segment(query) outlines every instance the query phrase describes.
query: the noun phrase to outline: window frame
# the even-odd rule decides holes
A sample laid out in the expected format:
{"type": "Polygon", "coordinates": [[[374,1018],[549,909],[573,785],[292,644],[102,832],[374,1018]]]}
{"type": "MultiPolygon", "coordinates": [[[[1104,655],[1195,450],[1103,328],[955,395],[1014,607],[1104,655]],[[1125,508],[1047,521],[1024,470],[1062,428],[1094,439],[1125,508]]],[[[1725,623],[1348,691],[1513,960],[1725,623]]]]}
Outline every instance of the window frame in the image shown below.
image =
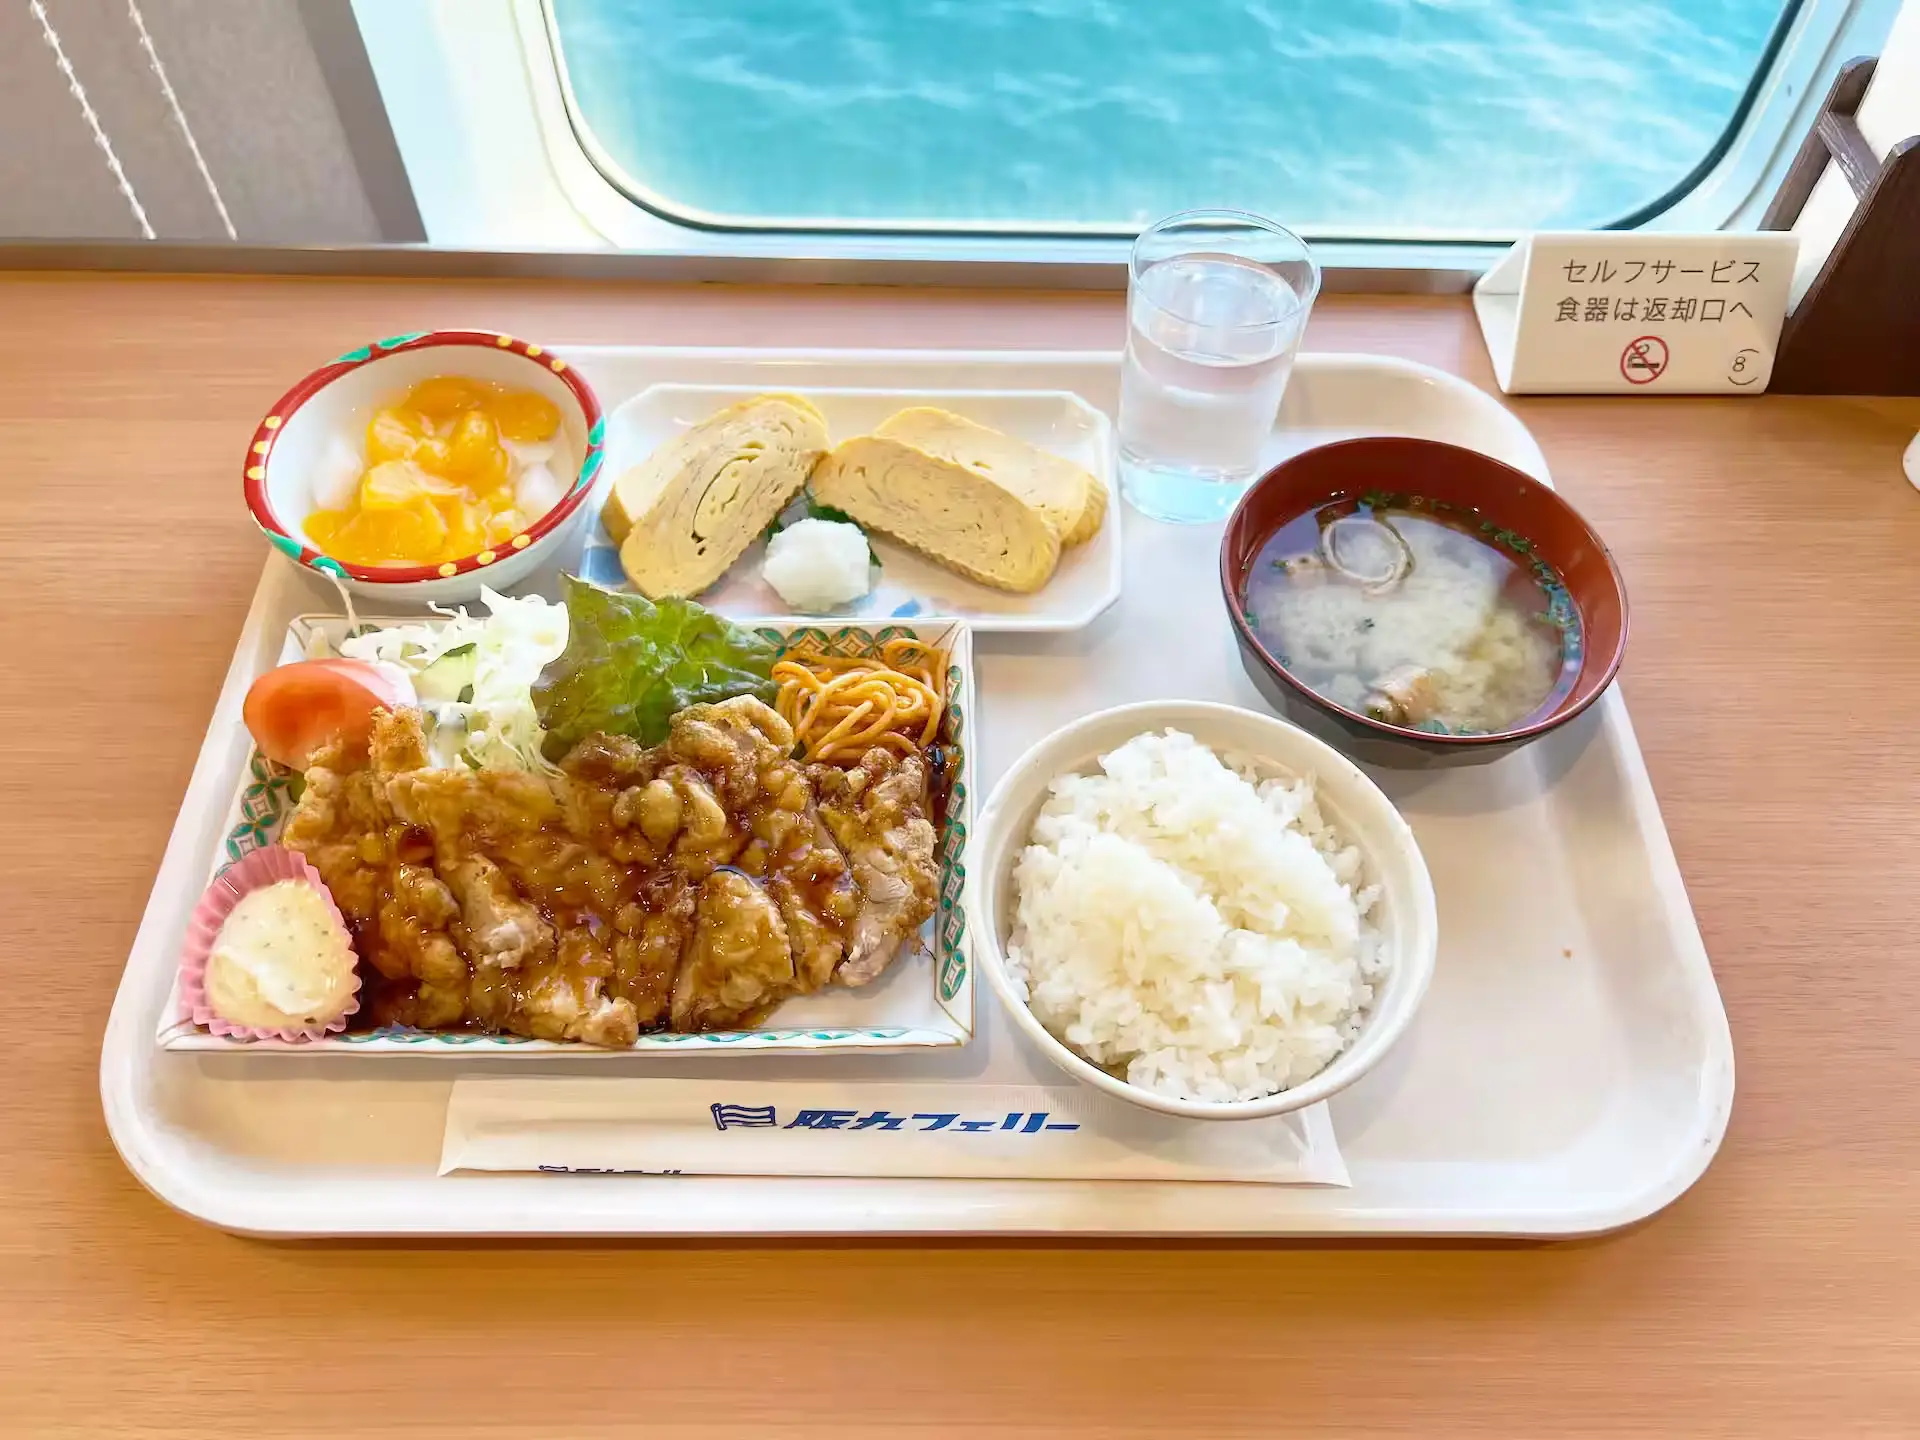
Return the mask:
{"type": "MultiPolygon", "coordinates": [[[[1122,222],[1011,221],[903,218],[844,220],[817,217],[738,215],[712,211],[674,199],[632,173],[601,143],[585,113],[571,79],[554,0],[537,0],[541,24],[539,38],[528,37],[529,65],[541,71],[535,83],[545,85],[549,66],[567,131],[607,185],[641,210],[663,222],[690,230],[727,234],[826,235],[872,237],[989,237],[1028,243],[1090,238],[1127,240],[1134,230],[1122,222]]],[[[1663,193],[1592,229],[1634,229],[1653,221],[1691,194],[1732,150],[1775,73],[1779,61],[1808,11],[1820,8],[1820,0],[1779,0],[1781,7],[1746,87],[1707,152],[1663,193]]],[[[1312,243],[1370,243],[1510,244],[1523,232],[1502,227],[1468,228],[1328,225],[1309,222],[1293,226],[1312,243]]]]}
{"type": "Polygon", "coordinates": [[[1769,206],[1816,115],[1831,80],[1845,60],[1863,52],[1878,53],[1903,0],[1808,0],[1785,35],[1776,35],[1744,103],[1720,143],[1676,187],[1613,227],[1664,230],[1704,230],[1752,228],[1769,206]]]}
{"type": "MultiPolygon", "coordinates": [[[[535,212],[546,218],[539,245],[617,248],[655,258],[687,257],[689,279],[745,265],[762,275],[835,279],[886,283],[1123,285],[1129,235],[1094,225],[1023,234],[998,224],[956,228],[948,222],[887,231],[807,224],[784,229],[772,221],[716,227],[709,216],[682,217],[657,195],[652,210],[635,201],[602,172],[611,162],[577,118],[549,0],[470,0],[406,22],[397,17],[416,8],[354,0],[355,12],[418,192],[433,145],[448,149],[446,135],[482,133],[544,158],[543,174],[516,178],[512,223],[535,212]],[[437,45],[446,52],[429,65],[421,52],[437,45]],[[805,269],[782,272],[782,260],[805,269]]],[[[1770,197],[1820,99],[1821,81],[1864,33],[1877,45],[1901,0],[1796,0],[1783,14],[1752,83],[1720,140],[1676,189],[1616,224],[1639,220],[1648,229],[1711,229],[1754,222],[1770,197]]],[[[1332,290],[1451,292],[1463,290],[1519,236],[1514,231],[1358,232],[1313,237],[1332,290]]],[[[530,242],[497,217],[458,215],[453,235],[438,235],[429,213],[429,235],[474,248],[526,249],[530,242]]]]}

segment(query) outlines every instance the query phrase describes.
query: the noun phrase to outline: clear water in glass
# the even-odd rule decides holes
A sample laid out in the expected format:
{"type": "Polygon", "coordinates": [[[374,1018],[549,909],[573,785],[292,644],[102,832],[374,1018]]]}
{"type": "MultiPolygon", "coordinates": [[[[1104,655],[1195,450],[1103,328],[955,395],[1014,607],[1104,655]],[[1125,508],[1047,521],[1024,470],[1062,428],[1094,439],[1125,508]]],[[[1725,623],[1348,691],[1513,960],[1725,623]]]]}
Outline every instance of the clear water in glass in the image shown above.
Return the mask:
{"type": "Polygon", "coordinates": [[[1220,221],[1191,230],[1193,249],[1183,250],[1182,216],[1143,234],[1136,254],[1129,299],[1129,330],[1122,377],[1119,428],[1122,491],[1135,507],[1156,518],[1190,523],[1218,519],[1228,513],[1258,471],[1317,287],[1318,273],[1302,243],[1285,231],[1249,217],[1238,217],[1242,233],[1220,221]]]}

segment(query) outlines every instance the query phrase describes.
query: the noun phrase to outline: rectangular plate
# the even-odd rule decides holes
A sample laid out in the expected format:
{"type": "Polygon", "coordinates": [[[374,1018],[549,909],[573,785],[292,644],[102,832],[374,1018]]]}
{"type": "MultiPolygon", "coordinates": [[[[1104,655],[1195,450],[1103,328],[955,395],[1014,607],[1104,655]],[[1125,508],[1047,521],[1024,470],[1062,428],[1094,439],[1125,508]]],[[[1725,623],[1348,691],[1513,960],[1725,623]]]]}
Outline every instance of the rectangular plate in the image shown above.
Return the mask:
{"type": "MultiPolygon", "coordinates": [[[[959,760],[943,834],[938,838],[939,903],[920,935],[923,953],[903,954],[876,983],[857,989],[834,987],[786,1001],[762,1027],[694,1034],[643,1034],[632,1047],[620,1050],[507,1035],[431,1033],[395,1026],[301,1042],[219,1036],[178,1017],[178,991],[160,1016],[157,1040],[164,1050],[226,1053],[504,1059],[609,1058],[639,1054],[673,1057],[752,1052],[893,1052],[964,1045],[973,1034],[973,984],[964,938],[965,846],[973,824],[974,799],[963,739],[974,710],[971,640],[964,623],[939,620],[885,625],[765,621],[755,627],[789,645],[801,641],[818,654],[873,656],[887,640],[903,637],[923,640],[948,652],[947,703],[939,738],[959,760]]],[[[275,841],[293,804],[288,773],[253,752],[235,782],[224,825],[205,872],[208,879],[249,852],[275,841]]],[[[291,621],[277,664],[304,658],[313,635],[323,635],[333,654],[348,631],[345,616],[300,616],[291,621]]]]}
{"type": "MultiPolygon", "coordinates": [[[[898,410],[917,405],[935,405],[1059,455],[1093,474],[1110,492],[1105,521],[1092,540],[1065,551],[1051,580],[1034,595],[1011,594],[965,579],[881,535],[869,537],[882,566],[874,592],[832,614],[842,620],[908,619],[934,614],[964,619],[977,631],[1062,631],[1085,627],[1116,602],[1122,589],[1121,504],[1113,489],[1113,433],[1107,415],[1070,392],[835,387],[781,376],[781,387],[803,395],[822,411],[833,443],[869,432],[898,410]]],[[[728,405],[764,392],[774,385],[655,384],[621,403],[609,402],[605,463],[593,507],[597,513],[614,481],[663,443],[728,405]]],[[[784,613],[789,607],[759,575],[765,544],[756,540],[715,587],[700,595],[701,602],[730,616],[784,613]]],[[[601,584],[625,586],[616,547],[597,520],[591,525],[579,573],[601,584]]],[[[607,402],[598,367],[583,372],[607,402]]]]}
{"type": "MultiPolygon", "coordinates": [[[[1443,932],[1436,974],[1420,1015],[1393,1055],[1330,1105],[1353,1185],[1346,1190],[1152,1182],[435,1176],[451,1079],[462,1067],[370,1058],[351,1067],[303,1057],[171,1053],[153,1044],[188,912],[204,881],[248,747],[238,717],[247,682],[278,653],[290,618],[334,605],[322,583],[276,558],[265,571],[109,1019],[100,1069],[104,1109],[113,1138],[134,1174],[172,1206],[228,1229],[285,1235],[1076,1233],[1298,1235],[1570,1235],[1627,1225],[1669,1204],[1706,1169],[1724,1133],[1734,1089],[1726,1016],[1621,698],[1612,692],[1572,726],[1488,767],[1437,774],[1378,773],[1416,831],[1433,871],[1443,932]]],[[[1128,516],[1130,585],[1115,611],[1077,635],[975,637],[982,712],[971,756],[976,784],[988,787],[1025,748],[1068,719],[1098,707],[1171,694],[1262,705],[1239,667],[1216,581],[1220,526],[1171,527],[1128,516]]],[[[1119,356],[1099,353],[661,351],[583,348],[566,351],[611,405],[664,381],[762,389],[881,388],[1072,391],[1109,410],[1117,399],[1119,356]]],[[[1268,458],[1359,433],[1417,434],[1474,447],[1544,478],[1544,460],[1526,429],[1494,399],[1447,373],[1397,360],[1308,353],[1293,372],[1268,458]]],[[[781,1079],[876,1076],[957,1083],[1060,1083],[990,1003],[970,1045],[903,1056],[711,1057],[703,1074],[781,1079]]],[[[662,1059],[626,1055],[613,1062],[554,1060],[556,1072],[686,1075],[662,1059]]]]}

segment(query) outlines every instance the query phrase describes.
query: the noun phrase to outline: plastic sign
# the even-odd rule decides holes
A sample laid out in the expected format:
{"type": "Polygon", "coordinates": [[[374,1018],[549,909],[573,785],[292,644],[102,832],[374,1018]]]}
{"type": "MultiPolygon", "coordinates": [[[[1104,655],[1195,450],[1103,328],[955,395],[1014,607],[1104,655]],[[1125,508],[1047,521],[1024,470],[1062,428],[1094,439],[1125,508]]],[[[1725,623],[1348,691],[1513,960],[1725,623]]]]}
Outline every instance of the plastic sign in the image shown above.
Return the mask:
{"type": "Polygon", "coordinates": [[[1609,232],[1539,233],[1521,241],[1475,285],[1474,304],[1498,380],[1506,393],[1755,394],[1765,391],[1771,372],[1797,254],[1797,236],[1782,232],[1687,234],[1609,232]]]}

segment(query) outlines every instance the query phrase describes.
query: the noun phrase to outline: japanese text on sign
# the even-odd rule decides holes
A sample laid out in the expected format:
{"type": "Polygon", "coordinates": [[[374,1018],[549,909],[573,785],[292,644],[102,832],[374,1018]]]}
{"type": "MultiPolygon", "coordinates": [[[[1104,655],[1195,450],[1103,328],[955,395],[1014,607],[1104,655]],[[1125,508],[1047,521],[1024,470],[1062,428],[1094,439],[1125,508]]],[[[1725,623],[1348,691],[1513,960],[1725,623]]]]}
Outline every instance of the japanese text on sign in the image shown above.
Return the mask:
{"type": "Polygon", "coordinates": [[[1000,1132],[1031,1135],[1047,1131],[1077,1131],[1079,1124],[1052,1120],[1049,1112],[1012,1111],[985,1118],[969,1118],[958,1112],[911,1112],[897,1115],[887,1110],[829,1109],[799,1108],[783,1126],[775,1106],[751,1106],[714,1103],[710,1108],[716,1130],[781,1128],[791,1130],[899,1131],[905,1129],[963,1133],[1000,1132]]]}
{"type": "Polygon", "coordinates": [[[1761,260],[1721,260],[1698,266],[1684,266],[1670,259],[1610,261],[1569,259],[1561,264],[1566,286],[1583,293],[1568,293],[1557,299],[1555,323],[1718,323],[1736,315],[1754,319],[1753,307],[1736,295],[1712,296],[1610,293],[1620,289],[1655,289],[1668,285],[1678,274],[1681,286],[1689,282],[1720,286],[1760,285],[1761,260]],[[1591,293],[1594,286],[1609,286],[1609,292],[1591,293]]]}
{"type": "Polygon", "coordinates": [[[1523,239],[1475,285],[1474,303],[1498,383],[1510,393],[1752,393],[1765,388],[1781,329],[1798,240],[1788,232],[1542,232],[1523,239]]]}

